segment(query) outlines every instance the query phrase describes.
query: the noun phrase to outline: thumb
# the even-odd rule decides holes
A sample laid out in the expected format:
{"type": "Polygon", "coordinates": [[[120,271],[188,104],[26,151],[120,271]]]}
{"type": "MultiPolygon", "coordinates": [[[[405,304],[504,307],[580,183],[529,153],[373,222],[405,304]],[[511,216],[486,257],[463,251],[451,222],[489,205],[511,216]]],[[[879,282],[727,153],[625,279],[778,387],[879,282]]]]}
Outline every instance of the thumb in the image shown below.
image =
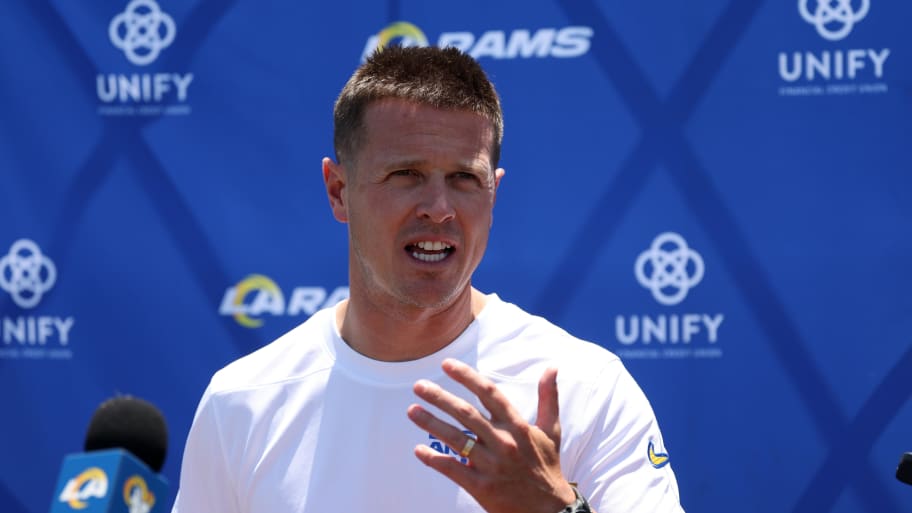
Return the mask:
{"type": "Polygon", "coordinates": [[[558,390],[557,387],[557,369],[553,367],[549,367],[544,372],[539,381],[538,388],[538,409],[536,421],[536,426],[540,429],[554,441],[559,443],[561,434],[559,415],[558,390]]]}

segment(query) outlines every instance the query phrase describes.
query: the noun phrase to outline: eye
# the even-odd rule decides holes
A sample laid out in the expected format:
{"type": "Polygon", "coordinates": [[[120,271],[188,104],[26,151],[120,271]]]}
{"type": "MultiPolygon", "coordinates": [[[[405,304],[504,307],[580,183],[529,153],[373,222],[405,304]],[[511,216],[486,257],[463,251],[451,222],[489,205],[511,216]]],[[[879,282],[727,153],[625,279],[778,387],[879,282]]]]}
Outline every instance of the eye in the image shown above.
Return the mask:
{"type": "Polygon", "coordinates": [[[409,177],[413,178],[419,176],[419,174],[416,170],[412,169],[398,169],[400,170],[395,170],[390,173],[389,177],[409,177]]]}
{"type": "Polygon", "coordinates": [[[472,171],[457,171],[448,176],[448,181],[454,186],[464,190],[475,190],[487,188],[488,186],[484,176],[478,172],[472,171]]]}
{"type": "Polygon", "coordinates": [[[480,180],[476,174],[469,172],[457,172],[452,175],[456,180],[461,181],[470,181],[477,182],[480,180]]]}

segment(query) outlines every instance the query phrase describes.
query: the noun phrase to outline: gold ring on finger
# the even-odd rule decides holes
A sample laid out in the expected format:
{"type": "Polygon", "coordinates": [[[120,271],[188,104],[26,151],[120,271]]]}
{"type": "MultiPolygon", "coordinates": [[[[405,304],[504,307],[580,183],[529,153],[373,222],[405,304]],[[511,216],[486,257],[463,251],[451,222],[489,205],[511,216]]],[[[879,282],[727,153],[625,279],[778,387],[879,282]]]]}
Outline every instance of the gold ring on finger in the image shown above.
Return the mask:
{"type": "Polygon", "coordinates": [[[466,443],[465,444],[460,452],[460,456],[464,458],[468,458],[470,453],[474,447],[476,443],[475,439],[471,437],[467,437],[466,443]]]}

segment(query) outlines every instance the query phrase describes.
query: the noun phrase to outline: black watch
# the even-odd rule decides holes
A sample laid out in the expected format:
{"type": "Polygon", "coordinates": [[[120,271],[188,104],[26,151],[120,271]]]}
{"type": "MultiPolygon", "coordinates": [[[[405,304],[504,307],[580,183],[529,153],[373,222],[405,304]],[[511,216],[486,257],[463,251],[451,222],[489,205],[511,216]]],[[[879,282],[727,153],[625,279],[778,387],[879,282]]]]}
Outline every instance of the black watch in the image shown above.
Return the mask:
{"type": "Polygon", "coordinates": [[[573,484],[570,484],[576,496],[576,500],[571,504],[562,509],[559,513],[592,513],[588,502],[584,496],[579,491],[577,487],[573,484]]]}

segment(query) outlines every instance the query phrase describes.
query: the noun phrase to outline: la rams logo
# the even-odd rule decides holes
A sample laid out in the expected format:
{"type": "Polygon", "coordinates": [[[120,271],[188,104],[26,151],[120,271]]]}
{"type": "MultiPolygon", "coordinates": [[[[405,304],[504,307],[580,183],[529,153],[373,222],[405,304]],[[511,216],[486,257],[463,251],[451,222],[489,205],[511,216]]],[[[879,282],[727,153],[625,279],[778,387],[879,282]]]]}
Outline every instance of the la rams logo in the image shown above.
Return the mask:
{"type": "Polygon", "coordinates": [[[125,483],[123,490],[123,498],[126,504],[129,508],[129,513],[149,513],[155,503],[155,497],[149,489],[145,480],[140,475],[132,475],[125,483]]]}
{"type": "Polygon", "coordinates": [[[648,445],[647,456],[650,463],[654,468],[658,469],[663,467],[669,463],[669,455],[665,452],[656,452],[655,446],[653,441],[654,440],[650,439],[648,445]]]}
{"type": "Polygon", "coordinates": [[[59,497],[59,501],[66,503],[74,510],[81,510],[87,508],[90,504],[90,499],[104,499],[108,491],[108,478],[104,470],[98,467],[90,467],[75,477],[67,481],[59,497]]]}

